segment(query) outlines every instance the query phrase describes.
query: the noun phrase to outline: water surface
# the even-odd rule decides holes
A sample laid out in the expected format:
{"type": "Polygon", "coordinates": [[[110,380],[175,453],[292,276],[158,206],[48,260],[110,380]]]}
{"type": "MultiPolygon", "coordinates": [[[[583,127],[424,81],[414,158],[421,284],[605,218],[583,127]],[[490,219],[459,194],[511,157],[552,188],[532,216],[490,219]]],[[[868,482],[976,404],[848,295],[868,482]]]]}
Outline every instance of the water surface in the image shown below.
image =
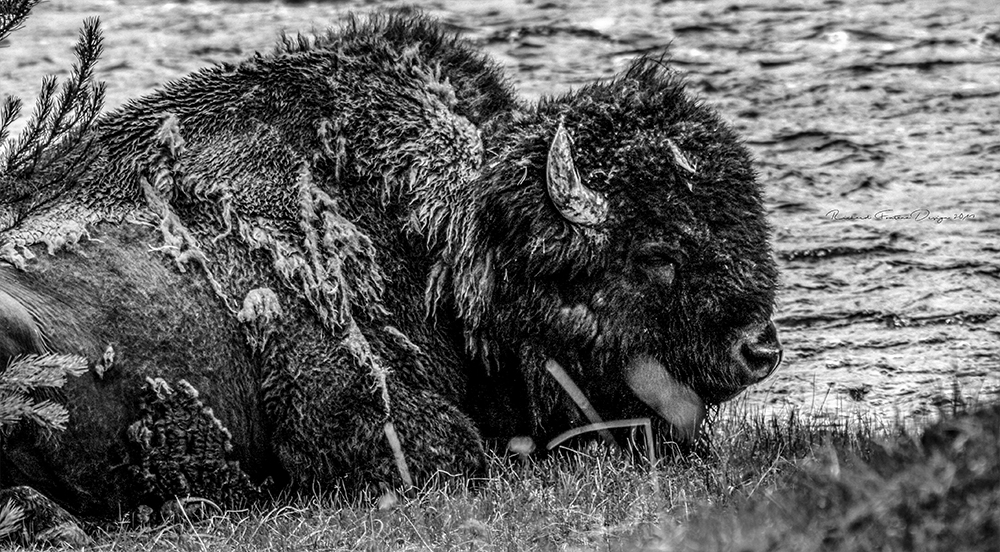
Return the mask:
{"type": "MultiPolygon", "coordinates": [[[[818,415],[870,412],[889,417],[931,414],[958,401],[995,399],[1000,388],[1000,134],[1000,11],[989,2],[865,2],[857,0],[782,2],[720,0],[643,2],[485,0],[428,2],[422,6],[477,42],[508,69],[523,96],[535,98],[615,74],[635,55],[670,50],[674,66],[687,74],[691,86],[741,131],[758,158],[783,278],[776,321],[788,353],[782,370],[743,397],[751,404],[778,411],[798,409],[818,415]]],[[[348,10],[372,8],[372,2],[281,3],[189,2],[182,3],[117,0],[51,0],[39,6],[27,24],[0,53],[0,94],[17,94],[30,101],[43,74],[66,72],[81,19],[99,14],[108,40],[98,75],[108,83],[109,108],[207,64],[241,59],[256,50],[269,50],[278,32],[317,29],[336,23],[348,10]]]]}

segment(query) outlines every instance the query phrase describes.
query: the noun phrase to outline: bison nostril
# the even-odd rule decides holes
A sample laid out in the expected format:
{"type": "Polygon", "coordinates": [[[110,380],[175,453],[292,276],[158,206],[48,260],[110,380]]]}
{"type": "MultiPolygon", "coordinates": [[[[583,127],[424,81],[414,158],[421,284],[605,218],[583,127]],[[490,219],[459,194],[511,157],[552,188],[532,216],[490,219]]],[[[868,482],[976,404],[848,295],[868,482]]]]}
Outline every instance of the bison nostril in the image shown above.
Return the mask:
{"type": "Polygon", "coordinates": [[[763,379],[770,375],[778,366],[782,360],[783,352],[777,335],[777,331],[773,323],[768,322],[760,331],[750,335],[744,340],[740,348],[740,355],[752,374],[759,379],[763,379]]]}
{"type": "Polygon", "coordinates": [[[759,379],[764,379],[774,371],[780,363],[782,356],[782,349],[773,347],[764,347],[748,344],[744,344],[741,350],[744,359],[751,371],[755,375],[759,375],[759,379]]]}

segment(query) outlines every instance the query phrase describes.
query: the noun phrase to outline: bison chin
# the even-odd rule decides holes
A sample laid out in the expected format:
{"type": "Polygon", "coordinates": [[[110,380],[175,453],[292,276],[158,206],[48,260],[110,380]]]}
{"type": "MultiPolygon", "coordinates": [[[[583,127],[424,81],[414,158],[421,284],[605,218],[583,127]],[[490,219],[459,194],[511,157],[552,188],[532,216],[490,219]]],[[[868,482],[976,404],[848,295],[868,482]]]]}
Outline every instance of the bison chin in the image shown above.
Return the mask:
{"type": "Polygon", "coordinates": [[[705,404],[696,392],[689,386],[682,383],[672,376],[663,364],[649,356],[641,356],[632,360],[627,366],[625,372],[627,384],[635,395],[674,427],[677,438],[690,441],[696,436],[705,416],[705,404]]]}
{"type": "Polygon", "coordinates": [[[764,379],[776,370],[782,359],[783,353],[774,324],[769,322],[761,325],[753,325],[744,330],[734,343],[731,351],[732,375],[740,374],[728,387],[700,386],[701,395],[690,386],[676,379],[669,369],[659,361],[648,355],[637,356],[627,363],[625,370],[626,383],[635,395],[674,427],[676,438],[691,441],[697,434],[705,415],[705,400],[714,404],[730,399],[747,387],[764,379]]]}

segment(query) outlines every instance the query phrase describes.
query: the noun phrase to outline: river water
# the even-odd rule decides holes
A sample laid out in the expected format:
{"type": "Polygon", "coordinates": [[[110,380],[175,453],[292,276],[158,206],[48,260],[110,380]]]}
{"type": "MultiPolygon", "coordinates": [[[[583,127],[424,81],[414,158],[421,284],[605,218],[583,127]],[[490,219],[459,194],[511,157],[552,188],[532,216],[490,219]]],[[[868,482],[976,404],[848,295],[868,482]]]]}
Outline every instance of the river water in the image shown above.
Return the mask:
{"type": "MultiPolygon", "coordinates": [[[[818,417],[868,412],[885,418],[924,416],[961,402],[995,400],[1000,394],[1000,44],[1000,10],[992,2],[923,0],[905,2],[845,0],[776,2],[726,0],[641,2],[484,0],[427,2],[421,7],[466,34],[507,67],[522,96],[537,98],[612,75],[638,54],[662,52],[669,44],[674,66],[687,74],[692,87],[739,129],[758,158],[783,278],[776,321],[786,348],[786,360],[780,372],[742,397],[749,405],[780,413],[795,409],[818,417]]],[[[16,94],[30,102],[43,74],[66,74],[78,27],[85,16],[100,15],[107,39],[98,77],[108,82],[108,108],[200,67],[270,49],[278,32],[323,29],[349,12],[398,2],[156,2],[132,0],[50,0],[37,7],[27,26],[0,51],[0,94],[16,94]]]]}

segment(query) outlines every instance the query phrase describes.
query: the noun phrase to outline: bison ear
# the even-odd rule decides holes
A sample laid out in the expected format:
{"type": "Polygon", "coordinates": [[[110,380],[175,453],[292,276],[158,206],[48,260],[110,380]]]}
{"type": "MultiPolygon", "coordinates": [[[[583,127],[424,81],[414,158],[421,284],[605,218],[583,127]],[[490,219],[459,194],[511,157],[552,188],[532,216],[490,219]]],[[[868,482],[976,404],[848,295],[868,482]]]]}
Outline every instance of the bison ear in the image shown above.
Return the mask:
{"type": "Polygon", "coordinates": [[[573,162],[571,138],[561,122],[548,152],[547,167],[547,188],[549,197],[562,216],[572,223],[588,226],[595,226],[605,222],[608,214],[608,202],[602,194],[586,187],[581,181],[573,162]]]}

